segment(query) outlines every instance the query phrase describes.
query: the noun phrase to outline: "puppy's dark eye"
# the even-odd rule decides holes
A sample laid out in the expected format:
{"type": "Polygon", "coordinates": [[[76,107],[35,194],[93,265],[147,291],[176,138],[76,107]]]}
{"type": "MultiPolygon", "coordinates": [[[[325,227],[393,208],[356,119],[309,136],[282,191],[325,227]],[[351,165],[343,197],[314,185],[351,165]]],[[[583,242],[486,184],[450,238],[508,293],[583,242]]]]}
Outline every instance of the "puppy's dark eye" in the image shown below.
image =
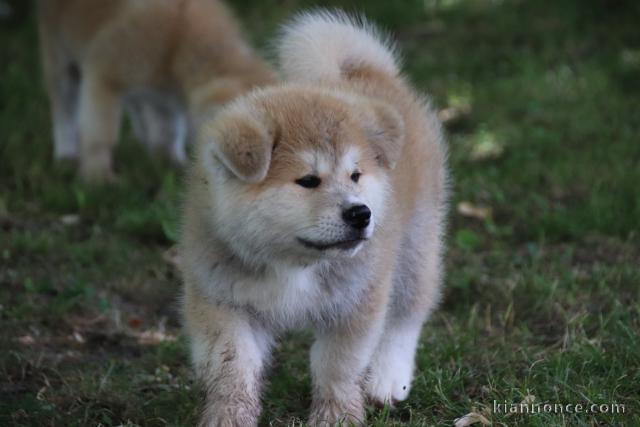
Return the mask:
{"type": "Polygon", "coordinates": [[[295,183],[305,188],[314,188],[318,187],[321,183],[321,179],[317,176],[313,175],[308,175],[296,180],[295,183]]]}
{"type": "Polygon", "coordinates": [[[351,180],[356,183],[358,182],[361,176],[361,173],[359,172],[355,172],[351,174],[351,180]]]}

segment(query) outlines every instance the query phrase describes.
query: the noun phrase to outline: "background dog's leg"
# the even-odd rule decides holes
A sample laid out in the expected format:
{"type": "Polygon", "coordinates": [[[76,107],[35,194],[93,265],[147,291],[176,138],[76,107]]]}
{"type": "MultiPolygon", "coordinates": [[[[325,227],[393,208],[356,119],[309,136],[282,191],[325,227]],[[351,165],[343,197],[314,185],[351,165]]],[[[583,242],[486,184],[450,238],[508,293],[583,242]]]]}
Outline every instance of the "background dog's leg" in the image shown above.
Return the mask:
{"type": "Polygon", "coordinates": [[[213,306],[202,298],[196,298],[192,290],[188,288],[185,299],[186,305],[186,321],[191,343],[193,361],[197,377],[202,383],[206,394],[205,406],[200,423],[201,426],[229,426],[248,427],[257,425],[261,409],[260,397],[264,367],[268,359],[273,340],[257,323],[253,323],[242,312],[219,305],[213,306]]]}
{"type": "Polygon", "coordinates": [[[134,133],[137,139],[141,142],[153,153],[163,151],[174,164],[181,165],[186,162],[186,147],[187,127],[185,114],[181,111],[179,107],[149,100],[136,98],[127,103],[127,110],[131,120],[134,133]]]}
{"type": "Polygon", "coordinates": [[[122,110],[120,94],[111,87],[96,74],[87,72],[82,78],[80,90],[80,171],[83,179],[96,182],[110,181],[115,178],[112,167],[112,152],[118,137],[122,110]]]}
{"type": "Polygon", "coordinates": [[[48,34],[41,34],[41,45],[46,86],[50,101],[52,122],[54,133],[54,159],[59,160],[77,158],[79,149],[78,142],[78,126],[77,117],[80,71],[76,64],[72,62],[57,44],[48,34]]]}
{"type": "Polygon", "coordinates": [[[382,331],[384,312],[370,312],[365,315],[366,319],[360,319],[347,325],[341,325],[336,329],[319,334],[311,350],[311,366],[314,390],[312,407],[309,421],[311,425],[333,425],[337,422],[347,424],[352,423],[357,425],[365,423],[364,403],[362,389],[362,381],[371,356],[379,340],[382,331]]]}
{"type": "Polygon", "coordinates": [[[146,119],[148,104],[138,97],[133,97],[127,100],[126,105],[126,112],[131,124],[134,135],[137,140],[147,147],[150,147],[150,143],[148,139],[147,121],[146,119]]]}
{"type": "Polygon", "coordinates": [[[177,110],[173,117],[173,125],[174,131],[172,139],[167,147],[169,157],[172,162],[177,165],[182,165],[186,163],[187,159],[186,144],[188,132],[188,128],[186,115],[184,112],[177,110]]]}

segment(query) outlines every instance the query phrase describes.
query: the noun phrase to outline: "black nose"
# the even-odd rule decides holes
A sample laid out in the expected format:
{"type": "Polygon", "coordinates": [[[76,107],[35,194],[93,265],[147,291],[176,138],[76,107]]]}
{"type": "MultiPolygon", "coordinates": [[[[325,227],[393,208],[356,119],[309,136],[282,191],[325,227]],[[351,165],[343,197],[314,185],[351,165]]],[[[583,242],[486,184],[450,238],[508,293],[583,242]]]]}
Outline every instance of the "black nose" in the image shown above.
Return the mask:
{"type": "Polygon", "coordinates": [[[355,205],[343,211],[342,216],[343,220],[349,225],[355,228],[360,229],[366,228],[370,224],[371,213],[370,209],[365,205],[355,205]]]}

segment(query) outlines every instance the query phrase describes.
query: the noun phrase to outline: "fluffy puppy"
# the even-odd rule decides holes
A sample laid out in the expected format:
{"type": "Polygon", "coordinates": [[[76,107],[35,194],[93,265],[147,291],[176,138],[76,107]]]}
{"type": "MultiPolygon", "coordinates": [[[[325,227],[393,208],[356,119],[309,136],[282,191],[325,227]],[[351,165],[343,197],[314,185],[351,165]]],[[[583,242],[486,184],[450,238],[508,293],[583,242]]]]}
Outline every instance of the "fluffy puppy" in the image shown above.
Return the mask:
{"type": "Polygon", "coordinates": [[[167,152],[173,162],[182,163],[186,160],[184,142],[189,126],[189,119],[214,105],[222,103],[255,86],[273,82],[275,77],[270,67],[263,62],[242,38],[237,23],[223,4],[215,0],[40,0],[39,5],[39,24],[44,73],[51,105],[56,159],[79,158],[81,176],[87,180],[104,181],[112,177],[112,149],[117,142],[123,106],[129,111],[136,136],[150,148],[167,152]]]}
{"type": "Polygon", "coordinates": [[[446,151],[438,121],[426,103],[401,76],[392,49],[370,28],[339,14],[317,13],[301,15],[288,26],[279,42],[279,56],[287,84],[261,89],[235,100],[200,129],[196,160],[190,171],[181,244],[183,278],[185,282],[184,315],[196,372],[207,394],[201,425],[254,426],[258,421],[263,375],[273,343],[281,332],[294,328],[310,328],[316,333],[311,352],[313,395],[310,423],[364,422],[364,397],[383,404],[406,399],[412,382],[415,353],[422,325],[440,298],[441,252],[446,194],[446,151]]]}

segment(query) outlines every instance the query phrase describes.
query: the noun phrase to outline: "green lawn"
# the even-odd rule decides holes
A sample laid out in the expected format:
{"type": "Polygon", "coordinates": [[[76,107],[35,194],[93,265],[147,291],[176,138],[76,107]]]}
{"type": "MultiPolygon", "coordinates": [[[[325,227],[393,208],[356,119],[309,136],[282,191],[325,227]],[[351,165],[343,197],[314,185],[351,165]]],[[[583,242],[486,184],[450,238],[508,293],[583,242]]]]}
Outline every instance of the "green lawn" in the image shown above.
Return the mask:
{"type": "MultiPolygon", "coordinates": [[[[640,425],[640,9],[640,1],[605,0],[541,1],[487,0],[364,1],[346,2],[348,11],[364,11],[370,19],[393,32],[403,52],[406,72],[420,89],[430,94],[446,122],[454,181],[449,230],[445,300],[424,331],[418,358],[419,369],[410,398],[395,409],[371,410],[368,419],[376,425],[452,425],[456,418],[475,411],[496,425],[640,425]],[[541,403],[624,404],[625,414],[493,414],[493,403],[518,403],[532,398],[541,403]]],[[[53,165],[50,120],[41,81],[34,17],[18,23],[0,22],[0,425],[193,425],[201,398],[193,382],[176,309],[180,280],[171,262],[183,173],[149,157],[127,131],[116,155],[121,182],[116,187],[90,188],[75,180],[71,168],[53,165]]],[[[306,417],[310,399],[307,351],[311,336],[301,333],[282,338],[264,401],[263,424],[284,425],[306,417]]],[[[265,49],[283,18],[314,4],[295,0],[244,0],[233,3],[253,42],[265,49]]]]}

